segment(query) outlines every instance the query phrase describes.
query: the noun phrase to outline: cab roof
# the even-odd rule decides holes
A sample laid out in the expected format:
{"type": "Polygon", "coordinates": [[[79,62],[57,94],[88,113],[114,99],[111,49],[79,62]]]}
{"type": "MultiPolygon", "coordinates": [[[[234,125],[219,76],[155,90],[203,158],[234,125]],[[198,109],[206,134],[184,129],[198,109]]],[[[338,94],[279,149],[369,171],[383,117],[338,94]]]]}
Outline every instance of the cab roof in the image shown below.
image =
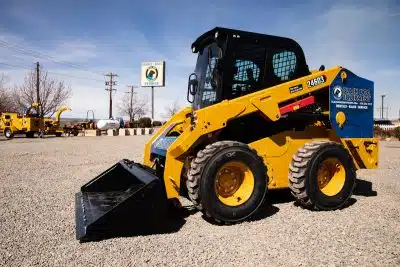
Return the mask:
{"type": "Polygon", "coordinates": [[[215,35],[218,31],[218,37],[220,34],[224,34],[228,36],[235,37],[239,36],[240,38],[244,39],[250,43],[254,42],[259,43],[264,46],[275,47],[282,47],[291,48],[304,55],[302,48],[295,40],[289,38],[271,35],[257,33],[239,30],[220,27],[216,27],[206,32],[197,38],[192,44],[191,49],[195,48],[194,52],[198,52],[198,47],[203,47],[214,40],[215,40],[215,35]]]}

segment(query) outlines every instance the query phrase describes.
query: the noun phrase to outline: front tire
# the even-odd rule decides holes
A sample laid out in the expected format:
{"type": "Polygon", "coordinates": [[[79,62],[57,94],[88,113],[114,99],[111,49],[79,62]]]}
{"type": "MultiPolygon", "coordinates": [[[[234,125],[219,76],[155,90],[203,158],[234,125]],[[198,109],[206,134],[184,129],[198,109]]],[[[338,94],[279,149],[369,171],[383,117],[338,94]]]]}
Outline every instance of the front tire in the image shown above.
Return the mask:
{"type": "Polygon", "coordinates": [[[242,221],[249,217],[260,207],[264,200],[267,192],[267,186],[268,182],[267,171],[262,159],[256,152],[247,145],[239,142],[229,141],[220,141],[207,146],[206,148],[198,152],[196,158],[192,160],[190,168],[188,172],[187,187],[189,197],[196,207],[203,212],[206,217],[210,218],[219,223],[233,223],[242,221]]]}
{"type": "Polygon", "coordinates": [[[315,141],[306,144],[293,156],[289,171],[289,186],[293,195],[299,204],[306,208],[314,210],[334,210],[340,208],[345,205],[352,194],[355,186],[356,178],[356,171],[351,157],[345,148],[339,143],[328,141],[315,141]]]}
{"type": "Polygon", "coordinates": [[[14,135],[11,129],[10,128],[6,128],[4,131],[4,134],[7,139],[12,139],[14,135]]]}

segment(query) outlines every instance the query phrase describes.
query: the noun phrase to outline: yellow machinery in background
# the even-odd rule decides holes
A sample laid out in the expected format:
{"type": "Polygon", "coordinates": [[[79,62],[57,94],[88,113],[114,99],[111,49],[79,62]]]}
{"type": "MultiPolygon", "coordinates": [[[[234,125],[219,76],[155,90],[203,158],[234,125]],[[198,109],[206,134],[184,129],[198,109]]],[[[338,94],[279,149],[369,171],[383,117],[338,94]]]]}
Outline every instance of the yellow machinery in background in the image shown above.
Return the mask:
{"type": "Polygon", "coordinates": [[[48,135],[56,135],[56,137],[60,137],[64,132],[63,128],[61,128],[60,123],[60,117],[63,112],[73,110],[69,107],[66,106],[62,107],[55,112],[55,120],[54,120],[50,118],[44,118],[44,133],[48,135]]]}
{"type": "Polygon", "coordinates": [[[7,139],[13,138],[14,134],[26,134],[26,137],[33,137],[35,133],[39,132],[43,129],[44,125],[44,121],[39,115],[39,103],[33,103],[26,111],[24,115],[20,115],[19,113],[13,112],[5,112],[1,114],[1,118],[0,125],[4,134],[7,139]]]}
{"type": "Polygon", "coordinates": [[[219,224],[228,224],[240,222],[252,216],[268,197],[268,190],[288,188],[299,205],[311,210],[335,210],[344,206],[352,195],[356,182],[356,170],[377,168],[378,164],[378,140],[373,137],[373,117],[374,83],[338,65],[327,70],[323,65],[318,70],[309,70],[303,50],[297,42],[287,38],[223,28],[215,28],[199,37],[192,45],[192,51],[198,55],[195,71],[189,76],[187,98],[193,105],[178,112],[155,133],[145,146],[143,164],[124,159],[83,186],[76,196],[76,231],[77,239],[84,241],[110,234],[115,235],[117,230],[126,228],[139,234],[143,233],[142,228],[153,230],[165,222],[160,216],[171,210],[171,206],[180,207],[180,197],[187,197],[205,217],[219,224]]]}
{"type": "Polygon", "coordinates": [[[63,131],[60,127],[60,117],[61,113],[67,110],[72,110],[68,107],[63,107],[56,111],[56,118],[54,121],[50,118],[44,118],[39,116],[39,104],[33,103],[31,107],[28,108],[24,115],[14,112],[5,112],[1,114],[0,119],[0,126],[4,134],[7,139],[11,139],[16,134],[25,134],[29,138],[34,137],[35,132],[41,136],[44,134],[53,134],[57,136],[62,136],[63,131]]]}
{"type": "Polygon", "coordinates": [[[92,110],[87,110],[87,116],[86,120],[79,122],[76,126],[81,129],[84,130],[91,130],[96,129],[95,118],[94,111],[92,110]],[[91,119],[89,119],[89,113],[93,114],[91,119]]]}

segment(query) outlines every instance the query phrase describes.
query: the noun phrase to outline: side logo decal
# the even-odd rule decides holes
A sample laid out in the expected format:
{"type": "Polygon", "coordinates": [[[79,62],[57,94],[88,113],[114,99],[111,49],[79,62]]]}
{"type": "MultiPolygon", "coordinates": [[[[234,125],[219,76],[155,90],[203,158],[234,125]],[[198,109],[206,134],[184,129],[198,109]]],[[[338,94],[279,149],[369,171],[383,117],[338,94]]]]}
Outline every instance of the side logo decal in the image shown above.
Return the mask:
{"type": "Polygon", "coordinates": [[[335,86],[333,89],[333,95],[336,100],[341,100],[342,98],[342,93],[343,95],[342,88],[339,86],[335,86]]]}

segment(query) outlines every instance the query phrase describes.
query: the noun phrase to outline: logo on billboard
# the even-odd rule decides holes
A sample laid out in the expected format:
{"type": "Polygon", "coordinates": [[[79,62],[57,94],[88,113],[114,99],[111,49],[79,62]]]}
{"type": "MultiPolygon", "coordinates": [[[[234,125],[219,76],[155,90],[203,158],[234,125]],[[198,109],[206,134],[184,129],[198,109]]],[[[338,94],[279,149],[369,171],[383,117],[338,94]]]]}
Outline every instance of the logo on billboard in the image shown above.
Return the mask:
{"type": "Polygon", "coordinates": [[[144,87],[164,87],[165,85],[165,61],[151,61],[147,62],[142,62],[141,65],[141,86],[144,87]]]}
{"type": "Polygon", "coordinates": [[[335,86],[333,89],[333,95],[336,100],[340,100],[342,99],[343,91],[342,93],[342,88],[339,86],[335,86]]]}
{"type": "Polygon", "coordinates": [[[148,67],[145,73],[146,77],[147,80],[150,81],[155,81],[157,79],[158,75],[158,71],[156,67],[152,66],[148,67]]]}

